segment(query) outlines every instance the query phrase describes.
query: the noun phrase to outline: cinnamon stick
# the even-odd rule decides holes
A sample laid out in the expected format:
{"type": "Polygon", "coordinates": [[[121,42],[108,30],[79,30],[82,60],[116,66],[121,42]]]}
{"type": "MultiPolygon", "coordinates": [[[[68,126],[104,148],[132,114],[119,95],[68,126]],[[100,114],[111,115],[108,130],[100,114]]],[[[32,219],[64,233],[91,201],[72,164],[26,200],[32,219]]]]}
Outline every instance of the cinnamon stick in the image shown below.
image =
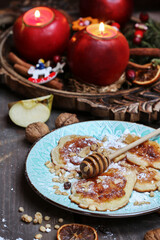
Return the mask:
{"type": "Polygon", "coordinates": [[[29,77],[28,71],[28,67],[27,69],[26,67],[16,63],[15,65],[14,63],[14,68],[17,72],[25,77],[29,77]]]}
{"type": "Polygon", "coordinates": [[[8,55],[9,59],[13,64],[17,64],[25,67],[29,69],[31,66],[34,66],[26,62],[21,59],[15,54],[12,52],[11,51],[8,55]]]}
{"type": "Polygon", "coordinates": [[[60,90],[64,89],[63,88],[63,83],[59,81],[59,78],[56,78],[45,84],[45,86],[55,89],[60,90]]]}
{"type": "Polygon", "coordinates": [[[145,56],[151,56],[160,57],[160,49],[158,48],[131,48],[130,51],[130,55],[145,56]]]}

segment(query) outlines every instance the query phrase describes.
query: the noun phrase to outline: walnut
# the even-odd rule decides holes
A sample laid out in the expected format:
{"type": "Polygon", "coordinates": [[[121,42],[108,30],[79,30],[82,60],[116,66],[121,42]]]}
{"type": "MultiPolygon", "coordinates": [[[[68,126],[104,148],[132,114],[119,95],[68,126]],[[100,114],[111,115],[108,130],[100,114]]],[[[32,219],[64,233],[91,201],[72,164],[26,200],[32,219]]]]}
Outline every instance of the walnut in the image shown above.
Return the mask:
{"type": "Polygon", "coordinates": [[[58,128],[69,125],[74,123],[78,123],[79,121],[76,115],[77,114],[67,113],[62,113],[56,118],[55,123],[56,128],[58,128]]]}
{"type": "Polygon", "coordinates": [[[160,228],[156,229],[154,229],[147,232],[146,233],[144,237],[144,240],[156,240],[160,239],[160,228]]]}
{"type": "Polygon", "coordinates": [[[26,133],[26,137],[29,142],[33,143],[51,131],[49,130],[48,126],[45,123],[41,122],[36,122],[34,123],[29,124],[26,128],[25,135],[26,133]]]}

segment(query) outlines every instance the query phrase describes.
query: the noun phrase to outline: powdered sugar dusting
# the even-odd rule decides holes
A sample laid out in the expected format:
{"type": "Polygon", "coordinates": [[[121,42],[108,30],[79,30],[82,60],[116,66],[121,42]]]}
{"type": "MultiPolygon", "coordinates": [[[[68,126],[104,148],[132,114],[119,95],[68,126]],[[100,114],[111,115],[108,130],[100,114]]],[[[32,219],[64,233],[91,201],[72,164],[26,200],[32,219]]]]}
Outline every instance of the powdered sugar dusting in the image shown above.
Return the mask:
{"type": "Polygon", "coordinates": [[[107,141],[102,144],[104,144],[104,148],[106,149],[115,148],[117,149],[122,148],[126,146],[127,145],[123,143],[119,137],[109,134],[106,134],[107,138],[107,141]]]}
{"type": "MultiPolygon", "coordinates": [[[[102,142],[92,137],[88,137],[90,138],[84,138],[79,140],[82,142],[83,142],[82,147],[80,146],[76,146],[75,142],[69,144],[67,148],[64,147],[63,150],[64,153],[63,153],[66,164],[65,165],[66,169],[71,170],[69,171],[73,170],[80,171],[80,163],[83,161],[84,157],[80,156],[80,154],[81,150],[87,146],[87,147],[91,147],[91,145],[99,143],[103,143],[102,142]],[[76,153],[75,156],[71,156],[69,155],[73,153],[76,153]]],[[[93,153],[94,152],[90,149],[87,155],[89,155],[93,153]]],[[[81,145],[81,144],[82,143],[78,144],[81,145]]]]}

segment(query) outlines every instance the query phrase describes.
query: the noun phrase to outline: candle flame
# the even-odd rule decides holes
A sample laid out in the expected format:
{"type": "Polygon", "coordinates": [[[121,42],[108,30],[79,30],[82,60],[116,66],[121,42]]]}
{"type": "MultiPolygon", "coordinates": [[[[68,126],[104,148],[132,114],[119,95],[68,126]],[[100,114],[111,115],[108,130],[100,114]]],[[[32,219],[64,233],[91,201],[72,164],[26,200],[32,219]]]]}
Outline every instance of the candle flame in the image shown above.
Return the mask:
{"type": "Polygon", "coordinates": [[[99,26],[99,30],[102,34],[104,31],[104,23],[102,21],[99,26]]]}
{"type": "Polygon", "coordinates": [[[39,18],[40,16],[40,11],[38,10],[36,10],[34,14],[36,18],[39,18]]]}

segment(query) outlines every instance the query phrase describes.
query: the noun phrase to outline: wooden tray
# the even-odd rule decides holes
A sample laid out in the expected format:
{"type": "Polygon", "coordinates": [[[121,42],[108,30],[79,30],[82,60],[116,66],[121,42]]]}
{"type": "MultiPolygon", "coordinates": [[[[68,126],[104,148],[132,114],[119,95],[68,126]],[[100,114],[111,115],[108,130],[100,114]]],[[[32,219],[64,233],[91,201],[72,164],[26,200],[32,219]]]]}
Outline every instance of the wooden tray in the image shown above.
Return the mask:
{"type": "Polygon", "coordinates": [[[32,83],[17,73],[9,62],[7,58],[8,53],[13,49],[12,42],[12,27],[7,30],[1,35],[0,52],[0,57],[1,69],[0,71],[3,76],[3,81],[9,88],[27,98],[37,97],[49,94],[54,94],[54,107],[72,111],[78,110],[79,111],[86,111],[98,117],[101,117],[106,119],[123,120],[138,122],[138,121],[145,122],[158,121],[160,114],[160,81],[148,88],[138,87],[133,87],[129,89],[124,90],[120,90],[116,92],[102,93],[90,94],[92,93],[84,93],[74,92],[66,90],[58,90],[49,88],[45,86],[32,83]]]}

